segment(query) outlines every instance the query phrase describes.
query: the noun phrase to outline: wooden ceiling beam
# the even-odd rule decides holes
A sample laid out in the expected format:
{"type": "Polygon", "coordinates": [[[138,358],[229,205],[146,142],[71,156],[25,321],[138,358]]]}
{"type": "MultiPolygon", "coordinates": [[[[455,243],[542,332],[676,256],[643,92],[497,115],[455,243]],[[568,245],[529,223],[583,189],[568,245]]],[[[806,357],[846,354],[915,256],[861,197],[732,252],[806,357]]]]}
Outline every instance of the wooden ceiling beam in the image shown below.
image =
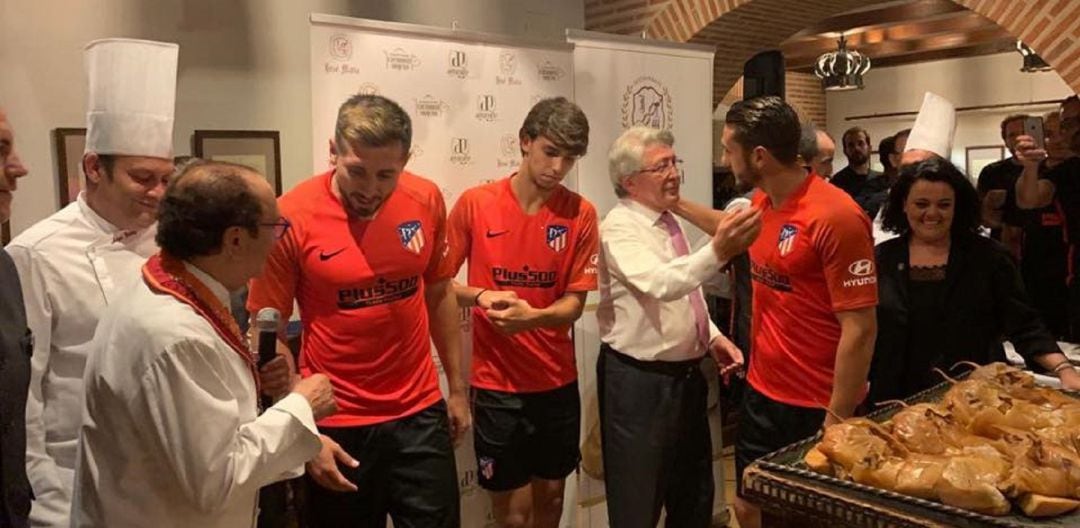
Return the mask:
{"type": "MultiPolygon", "coordinates": [[[[1015,37],[1003,32],[996,35],[978,35],[974,38],[960,36],[929,39],[917,42],[910,42],[902,46],[897,45],[871,50],[874,54],[871,55],[872,68],[877,68],[952,58],[970,57],[1005,52],[1015,49],[1015,37]]],[[[807,73],[811,71],[814,60],[807,60],[794,61],[785,56],[785,63],[788,70],[807,73]]],[[[1018,65],[1020,59],[1017,54],[1018,65]]]]}
{"type": "MultiPolygon", "coordinates": [[[[904,23],[845,34],[848,47],[865,53],[868,47],[887,42],[916,41],[942,35],[961,34],[1001,28],[994,23],[975,13],[969,12],[951,18],[926,22],[918,22],[904,23]]],[[[781,46],[786,56],[796,57],[801,56],[819,56],[824,53],[835,50],[837,46],[837,38],[830,36],[819,36],[812,40],[785,41],[781,46]]]]}
{"type": "Polygon", "coordinates": [[[894,22],[917,20],[924,20],[935,17],[965,12],[966,8],[950,0],[916,0],[911,2],[900,4],[888,4],[881,8],[862,10],[842,14],[828,18],[793,35],[793,39],[835,32],[847,31],[864,27],[894,22]]]}
{"type": "MultiPolygon", "coordinates": [[[[898,55],[882,58],[873,63],[874,67],[889,67],[915,63],[957,58],[973,57],[977,56],[1001,53],[1015,50],[1015,38],[1011,37],[1004,39],[970,46],[956,47],[909,54],[898,55]]],[[[1017,53],[1016,58],[1017,70],[1021,64],[1021,57],[1017,53]]]]}

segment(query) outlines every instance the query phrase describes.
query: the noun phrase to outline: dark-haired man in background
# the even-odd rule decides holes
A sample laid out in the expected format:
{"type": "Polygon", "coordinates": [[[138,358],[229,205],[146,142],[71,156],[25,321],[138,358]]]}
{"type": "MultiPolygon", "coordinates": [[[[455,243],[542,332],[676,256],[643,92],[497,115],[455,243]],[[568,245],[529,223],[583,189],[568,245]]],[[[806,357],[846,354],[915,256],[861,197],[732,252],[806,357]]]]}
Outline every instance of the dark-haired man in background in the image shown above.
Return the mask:
{"type": "Polygon", "coordinates": [[[1010,157],[990,164],[983,168],[979,174],[976,186],[980,196],[982,225],[991,228],[991,238],[1004,243],[1018,257],[1020,229],[1017,224],[1015,203],[1008,202],[1009,191],[1014,189],[1018,178],[1023,170],[1023,166],[1015,154],[1017,138],[1024,134],[1024,122],[1029,116],[1025,114],[1015,114],[1006,117],[1000,124],[1001,139],[1010,153],[1010,157]]]}
{"type": "Polygon", "coordinates": [[[887,187],[887,183],[880,172],[874,171],[871,167],[870,155],[871,147],[870,138],[868,132],[860,127],[855,126],[847,130],[842,137],[842,141],[844,153],[848,160],[848,166],[835,174],[829,182],[843,190],[854,199],[859,206],[869,215],[876,214],[876,209],[872,211],[874,197],[887,187]]]}
{"type": "Polygon", "coordinates": [[[889,136],[880,141],[878,147],[878,156],[883,168],[882,174],[888,181],[893,181],[897,178],[898,168],[892,161],[892,157],[895,150],[895,146],[896,136],[889,136]]]}
{"type": "Polygon", "coordinates": [[[1073,337],[1080,335],[1080,280],[1075,276],[1080,265],[1080,248],[1076,248],[1080,229],[1080,155],[1080,101],[1080,97],[1073,95],[1062,102],[1060,116],[1060,134],[1071,156],[1051,169],[1040,174],[1040,164],[1047,156],[1046,150],[1038,146],[1030,136],[1017,137],[1015,156],[1023,165],[1023,170],[1016,183],[1016,202],[1021,209],[1036,209],[1056,204],[1063,215],[1069,248],[1069,331],[1073,337]]]}

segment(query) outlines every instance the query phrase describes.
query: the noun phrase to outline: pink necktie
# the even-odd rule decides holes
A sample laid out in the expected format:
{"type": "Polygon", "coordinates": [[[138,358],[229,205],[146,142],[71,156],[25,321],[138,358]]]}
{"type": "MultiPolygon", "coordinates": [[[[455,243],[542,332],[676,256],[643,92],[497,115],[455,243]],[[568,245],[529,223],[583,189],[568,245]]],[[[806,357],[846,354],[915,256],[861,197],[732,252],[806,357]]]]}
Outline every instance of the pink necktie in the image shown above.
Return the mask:
{"type": "MultiPolygon", "coordinates": [[[[698,339],[702,346],[707,349],[709,342],[709,325],[708,313],[700,287],[695,289],[688,295],[694,316],[698,339]]],[[[660,217],[671,239],[678,256],[684,256],[689,254],[689,248],[686,239],[675,218],[669,211],[665,211],[660,217]]]]}

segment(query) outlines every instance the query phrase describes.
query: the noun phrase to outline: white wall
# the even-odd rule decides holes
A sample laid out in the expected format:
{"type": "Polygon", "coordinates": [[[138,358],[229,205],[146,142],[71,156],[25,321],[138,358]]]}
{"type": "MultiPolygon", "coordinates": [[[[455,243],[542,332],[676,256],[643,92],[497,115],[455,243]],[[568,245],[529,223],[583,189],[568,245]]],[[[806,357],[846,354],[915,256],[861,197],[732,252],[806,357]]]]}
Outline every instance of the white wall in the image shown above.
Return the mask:
{"type": "Polygon", "coordinates": [[[565,28],[584,28],[584,0],[549,0],[540,4],[524,0],[97,0],[88,3],[65,0],[0,0],[0,57],[4,66],[0,78],[0,101],[15,129],[17,146],[32,173],[19,182],[11,224],[13,235],[57,210],[56,169],[50,132],[57,127],[85,127],[86,85],[81,47],[90,40],[107,37],[133,37],[178,42],[180,46],[176,120],[174,140],[176,154],[190,154],[193,129],[252,129],[281,131],[283,186],[286,190],[311,174],[311,101],[309,71],[309,13],[314,12],[449,27],[456,21],[459,29],[563,41],[565,28]]]}
{"type": "MultiPolygon", "coordinates": [[[[1019,71],[1021,59],[1018,53],[1006,53],[979,57],[944,60],[896,67],[871,69],[865,78],[864,90],[845,92],[827,92],[828,131],[836,138],[838,145],[835,167],[839,170],[848,164],[839,144],[844,130],[856,125],[868,130],[875,150],[880,139],[913,125],[915,116],[846,120],[852,116],[918,111],[925,91],[932,91],[950,100],[958,107],[964,107],[1061,99],[1073,93],[1056,72],[1024,73],[1019,71]]],[[[1043,114],[1057,106],[1042,105],[962,112],[958,113],[957,128],[951,159],[962,170],[965,166],[965,148],[969,146],[1002,145],[998,125],[1005,116],[1015,113],[1043,114]]]]}

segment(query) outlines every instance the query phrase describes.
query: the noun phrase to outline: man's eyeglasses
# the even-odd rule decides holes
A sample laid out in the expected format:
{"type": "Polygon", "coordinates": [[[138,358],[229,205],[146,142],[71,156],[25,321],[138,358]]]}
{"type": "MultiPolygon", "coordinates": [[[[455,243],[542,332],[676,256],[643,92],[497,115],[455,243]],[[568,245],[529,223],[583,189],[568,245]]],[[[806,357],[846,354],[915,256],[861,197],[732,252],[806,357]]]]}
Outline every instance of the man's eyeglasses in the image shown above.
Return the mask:
{"type": "Polygon", "coordinates": [[[275,239],[281,239],[286,233],[291,226],[291,224],[286,218],[282,217],[277,222],[267,223],[260,223],[257,225],[264,227],[272,227],[275,239]]]}
{"type": "Polygon", "coordinates": [[[683,159],[679,158],[670,158],[650,167],[642,169],[641,172],[648,172],[660,174],[664,174],[673,169],[681,176],[683,172],[683,159]]]}

